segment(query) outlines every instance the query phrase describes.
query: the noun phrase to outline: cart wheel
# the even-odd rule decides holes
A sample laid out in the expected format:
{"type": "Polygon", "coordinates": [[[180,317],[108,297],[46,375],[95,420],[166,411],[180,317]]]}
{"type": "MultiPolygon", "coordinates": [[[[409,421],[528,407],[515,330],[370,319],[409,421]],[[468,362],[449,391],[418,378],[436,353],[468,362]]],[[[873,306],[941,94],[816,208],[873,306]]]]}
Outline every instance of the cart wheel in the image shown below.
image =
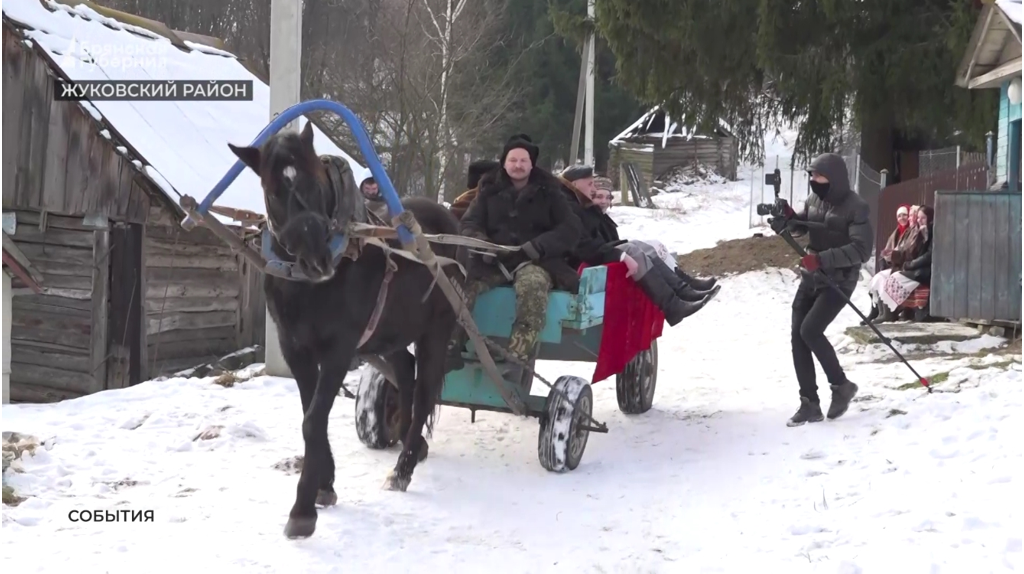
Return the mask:
{"type": "Polygon", "coordinates": [[[658,371],[658,360],[657,341],[652,341],[650,349],[641,352],[626,366],[622,372],[616,375],[616,392],[618,405],[621,411],[626,414],[641,414],[646,412],[652,407],[656,386],[658,371]]]}
{"type": "Polygon", "coordinates": [[[554,382],[554,388],[565,394],[571,400],[571,405],[554,390],[550,391],[546,401],[545,411],[540,418],[540,429],[538,443],[538,455],[541,465],[549,471],[562,472],[575,469],[579,465],[589,437],[589,419],[580,413],[591,415],[593,407],[593,396],[590,384],[580,377],[572,376],[561,376],[554,382]]]}
{"type": "Polygon", "coordinates": [[[371,449],[385,449],[397,443],[400,419],[398,391],[380,372],[371,365],[367,365],[361,376],[355,400],[355,427],[359,440],[371,449]]]}

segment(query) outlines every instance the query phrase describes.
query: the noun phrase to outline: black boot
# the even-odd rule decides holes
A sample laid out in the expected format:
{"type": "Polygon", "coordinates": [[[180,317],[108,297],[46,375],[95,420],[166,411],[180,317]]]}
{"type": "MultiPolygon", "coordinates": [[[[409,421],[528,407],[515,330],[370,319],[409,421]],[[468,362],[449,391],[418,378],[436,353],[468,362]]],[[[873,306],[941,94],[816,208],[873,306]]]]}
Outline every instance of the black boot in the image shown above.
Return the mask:
{"type": "Polygon", "coordinates": [[[844,414],[847,410],[851,401],[856,395],[858,391],[858,386],[851,382],[847,381],[838,385],[831,385],[832,393],[832,400],[827,415],[830,420],[838,418],[844,414]]]}
{"type": "Polygon", "coordinates": [[[812,403],[807,397],[801,397],[801,405],[798,410],[787,422],[787,426],[793,427],[802,425],[809,422],[820,422],[824,420],[819,403],[812,403]]]}
{"type": "Polygon", "coordinates": [[[686,283],[698,291],[711,291],[717,284],[717,278],[713,277],[707,278],[696,278],[686,273],[680,268],[676,267],[674,271],[676,275],[686,283]]]}
{"type": "Polygon", "coordinates": [[[695,288],[682,279],[676,272],[660,259],[652,259],[652,266],[650,272],[658,273],[662,278],[672,289],[681,300],[689,302],[702,302],[707,303],[717,294],[721,287],[716,285],[712,290],[703,291],[695,288]]]}
{"type": "Polygon", "coordinates": [[[709,299],[705,298],[698,302],[690,302],[681,300],[659,274],[653,271],[648,271],[637,283],[653,302],[664,314],[666,321],[673,327],[687,317],[695,313],[705,306],[709,299]]]}
{"type": "Polygon", "coordinates": [[[873,304],[870,312],[867,317],[867,321],[861,321],[859,325],[867,325],[867,323],[872,322],[879,316],[879,309],[877,304],[873,304]]]}
{"type": "Polygon", "coordinates": [[[711,289],[707,291],[698,290],[689,285],[685,285],[680,289],[676,290],[677,296],[684,301],[697,302],[704,300],[705,298],[709,301],[716,296],[721,289],[721,285],[716,285],[711,289]]]}

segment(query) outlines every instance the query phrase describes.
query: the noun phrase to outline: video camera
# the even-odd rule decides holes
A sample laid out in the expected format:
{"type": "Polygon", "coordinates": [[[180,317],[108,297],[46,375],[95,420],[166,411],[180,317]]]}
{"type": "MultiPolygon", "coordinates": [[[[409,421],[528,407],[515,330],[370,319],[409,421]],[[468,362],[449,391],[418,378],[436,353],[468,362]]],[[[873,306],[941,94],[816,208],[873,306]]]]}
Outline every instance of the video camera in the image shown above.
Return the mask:
{"type": "Polygon", "coordinates": [[[758,216],[770,216],[774,218],[784,218],[787,211],[788,203],[784,198],[777,197],[773,203],[769,203],[757,204],[756,209],[758,216]]]}

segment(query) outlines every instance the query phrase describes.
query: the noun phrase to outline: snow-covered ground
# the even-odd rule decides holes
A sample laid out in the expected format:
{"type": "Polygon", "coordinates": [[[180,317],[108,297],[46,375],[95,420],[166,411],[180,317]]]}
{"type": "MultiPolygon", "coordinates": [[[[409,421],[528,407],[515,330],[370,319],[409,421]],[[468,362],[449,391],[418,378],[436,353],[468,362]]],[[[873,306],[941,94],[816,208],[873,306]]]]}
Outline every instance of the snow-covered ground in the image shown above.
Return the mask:
{"type": "MultiPolygon", "coordinates": [[[[915,362],[925,376],[951,370],[939,393],[896,389],[914,379],[901,365],[877,363],[878,349],[854,347],[841,332],[857,318],[846,310],[829,331],[852,355],[841,355],[851,378],[861,385],[861,399],[841,420],[788,429],[784,423],[798,405],[788,342],[789,304],[797,276],[789,271],[761,271],[724,279],[722,293],[709,307],[666,333],[660,341],[660,374],[655,407],[644,415],[627,417],[617,410],[612,380],[597,384],[595,414],[608,423],[611,433],[591,436],[581,467],[563,476],[545,472],[536,460],[537,422],[484,412],[470,425],[468,410],[443,408],[428,460],[419,467],[407,494],[379,488],[398,453],[367,450],[355,438],[352,401],[339,399],[330,421],[340,504],[321,512],[316,534],[310,540],[288,541],[281,531],[294,496],[297,476],[287,470],[289,460],[302,452],[299,398],[292,381],[261,376],[228,389],[198,378],[153,382],[52,405],[3,405],[2,429],[38,436],[46,445],[23,460],[23,473],[8,471],[7,483],[28,500],[3,510],[5,572],[135,572],[162,569],[228,572],[388,572],[431,571],[730,572],[784,568],[789,572],[999,572],[1022,567],[1019,513],[1021,377],[1020,358],[932,358],[915,362]],[[68,511],[85,509],[155,510],[155,523],[71,523],[68,511]],[[215,426],[215,439],[195,438],[215,426]]],[[[592,364],[541,363],[542,373],[590,375],[592,364]]],[[[994,343],[984,340],[957,350],[967,353],[994,343]]]]}
{"type": "MultiPolygon", "coordinates": [[[[113,573],[146,571],[253,572],[681,572],[995,572],[1020,570],[1022,545],[1019,513],[1021,358],[992,353],[1003,341],[989,337],[937,346],[914,366],[944,393],[903,388],[914,379],[881,345],[860,346],[842,332],[859,319],[846,309],[828,331],[852,380],[861,386],[860,400],[839,420],[789,429],[784,423],[798,405],[789,344],[790,303],[798,277],[790,270],[766,270],[725,278],[717,300],[659,339],[659,380],[654,409],[641,416],[619,413],[612,379],[595,385],[595,415],[610,426],[609,435],[592,434],[580,468],[561,476],[543,471],[536,458],[538,422],[482,411],[473,425],[468,411],[444,407],[431,444],[430,458],[420,466],[407,493],[380,490],[398,452],[367,450],[355,437],[352,401],[338,398],[329,429],[337,468],[338,506],[320,511],[317,532],[308,540],[288,541],[281,532],[295,494],[294,457],[302,453],[300,400],[292,380],[260,376],[226,389],[207,379],[169,379],[50,405],[3,405],[2,429],[37,436],[44,444],[5,473],[5,483],[26,501],[3,509],[3,572],[113,573]],[[154,510],[153,523],[82,523],[69,520],[71,510],[154,510]]],[[[717,240],[747,235],[749,180],[658,196],[665,209],[612,208],[623,237],[658,238],[678,253],[713,245],[717,240]]],[[[551,380],[560,374],[591,375],[593,364],[542,362],[537,369],[551,380]]],[[[853,300],[866,309],[866,285],[862,284],[853,300]]]]}

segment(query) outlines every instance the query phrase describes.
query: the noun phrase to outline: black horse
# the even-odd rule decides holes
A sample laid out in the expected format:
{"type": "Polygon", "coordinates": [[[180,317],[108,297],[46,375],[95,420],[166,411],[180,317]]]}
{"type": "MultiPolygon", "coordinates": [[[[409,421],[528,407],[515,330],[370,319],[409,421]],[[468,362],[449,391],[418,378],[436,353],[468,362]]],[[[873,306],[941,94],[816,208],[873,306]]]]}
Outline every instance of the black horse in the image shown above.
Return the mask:
{"type": "MultiPolygon", "coordinates": [[[[344,185],[332,185],[324,161],[314,150],[312,124],[307,122],[301,133],[278,133],[259,148],[228,145],[237,157],[260,177],[265,197],[273,253],[283,261],[295,262],[307,279],[300,282],[266,275],[264,282],[268,310],[278,329],[282,354],[297,382],[303,409],[304,464],[284,534],[291,538],[312,536],[318,515],[314,504],[333,505],[338,500],[334,491],[335,465],[328,441],[328,416],[352,362],[357,355],[379,364],[381,359],[398,384],[402,450],[385,483],[392,490],[406,491],[418,461],[426,456],[426,442],[422,435],[424,425],[431,422],[443,388],[445,347],[457,322],[455,312],[439,288],[433,288],[433,276],[424,265],[387,253],[377,245],[363,245],[354,259],[345,257],[336,267],[329,246],[332,220],[343,224],[360,219],[362,199],[347,163],[340,161],[344,185]],[[382,286],[388,289],[381,308],[377,309],[382,286]],[[375,310],[379,313],[375,329],[371,324],[375,310]],[[415,342],[415,357],[406,349],[415,342]]],[[[446,208],[425,198],[406,198],[402,206],[413,213],[425,233],[458,234],[458,222],[446,208]]],[[[438,256],[454,258],[455,250],[448,246],[437,249],[438,256]]],[[[456,270],[454,280],[463,280],[456,270]]]]}

